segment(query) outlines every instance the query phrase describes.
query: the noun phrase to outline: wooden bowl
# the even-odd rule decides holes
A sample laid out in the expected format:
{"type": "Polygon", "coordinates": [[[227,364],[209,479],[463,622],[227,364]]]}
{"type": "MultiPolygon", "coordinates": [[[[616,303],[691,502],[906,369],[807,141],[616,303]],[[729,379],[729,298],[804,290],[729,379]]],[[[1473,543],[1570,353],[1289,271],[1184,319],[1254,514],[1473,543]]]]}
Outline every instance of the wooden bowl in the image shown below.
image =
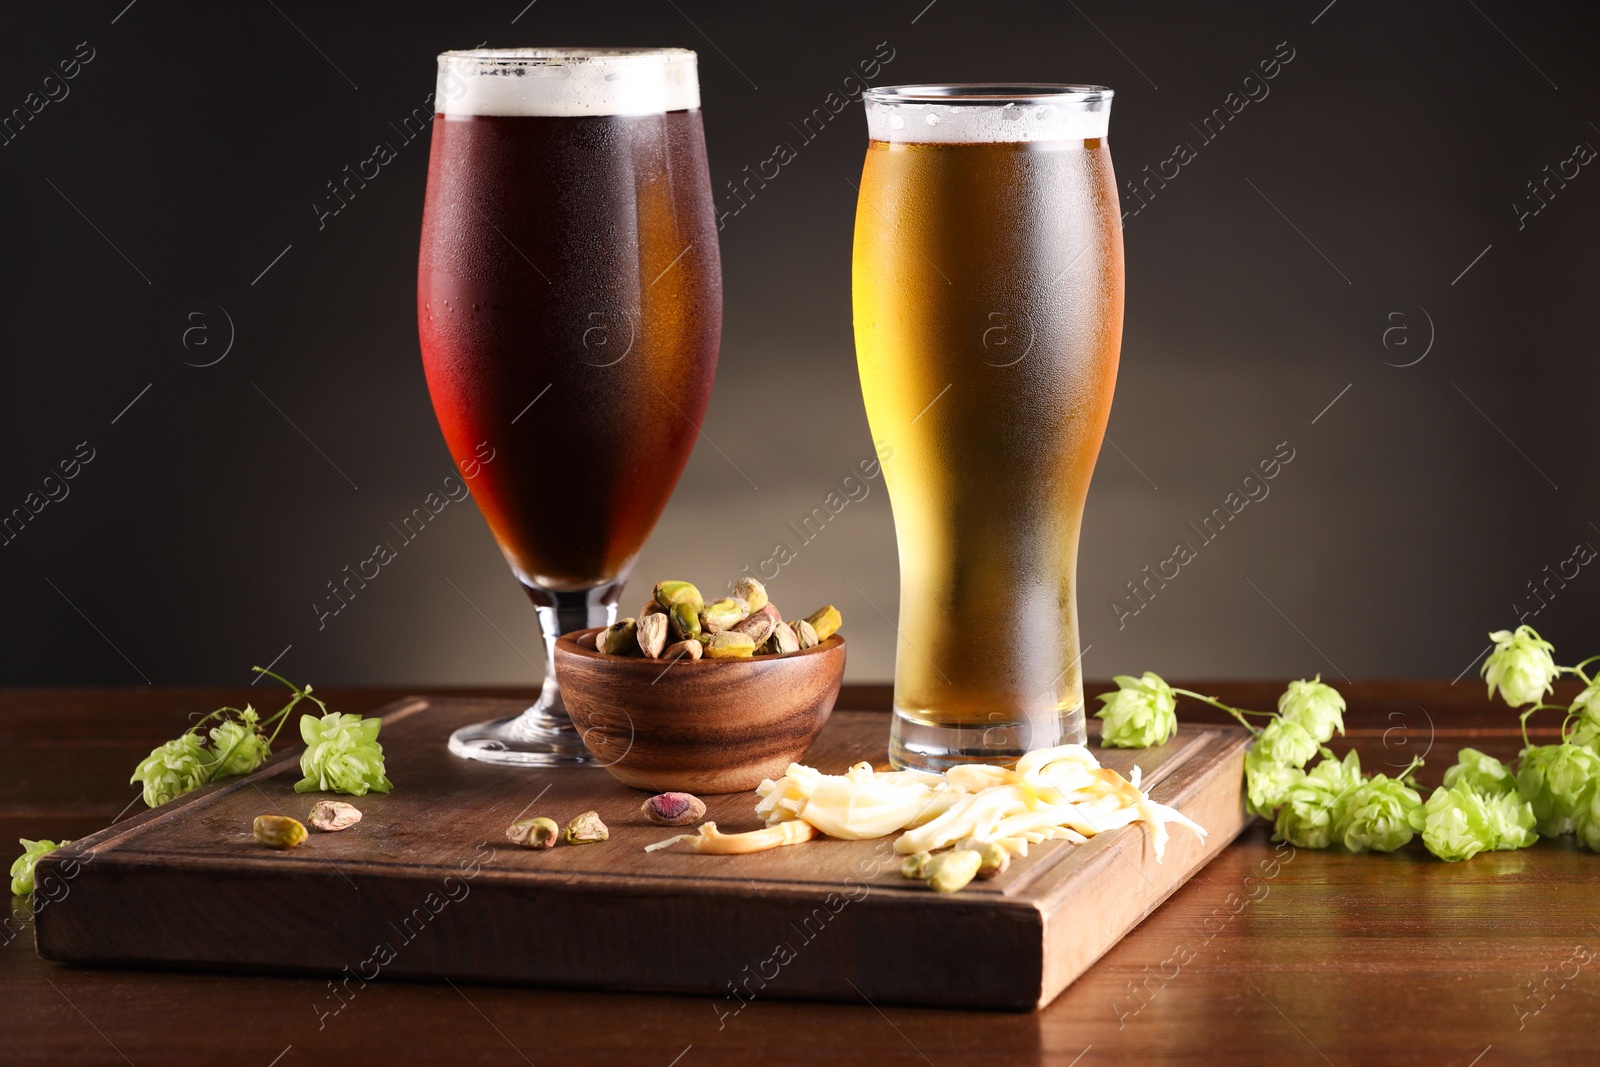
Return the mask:
{"type": "Polygon", "coordinates": [[[624,784],[654,793],[676,790],[703,795],[753,790],[763,779],[780,777],[809,747],[831,714],[840,688],[847,654],[844,639],[836,634],[815,647],[785,655],[726,660],[670,661],[599,653],[593,647],[594,628],[563,635],[555,644],[555,671],[568,712],[598,764],[624,784]]]}

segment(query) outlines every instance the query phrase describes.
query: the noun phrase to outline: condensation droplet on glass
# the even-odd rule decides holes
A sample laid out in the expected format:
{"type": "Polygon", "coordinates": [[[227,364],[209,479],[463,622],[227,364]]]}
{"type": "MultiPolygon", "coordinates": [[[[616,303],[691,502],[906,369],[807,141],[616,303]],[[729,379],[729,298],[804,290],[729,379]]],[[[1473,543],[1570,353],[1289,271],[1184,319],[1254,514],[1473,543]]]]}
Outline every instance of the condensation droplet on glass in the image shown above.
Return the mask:
{"type": "Polygon", "coordinates": [[[935,113],[930,112],[925,117],[926,124],[931,127],[939,125],[940,120],[939,116],[935,113]]]}
{"type": "Polygon", "coordinates": [[[897,114],[891,112],[889,116],[889,123],[891,128],[896,130],[903,129],[905,124],[903,119],[897,114]]]}

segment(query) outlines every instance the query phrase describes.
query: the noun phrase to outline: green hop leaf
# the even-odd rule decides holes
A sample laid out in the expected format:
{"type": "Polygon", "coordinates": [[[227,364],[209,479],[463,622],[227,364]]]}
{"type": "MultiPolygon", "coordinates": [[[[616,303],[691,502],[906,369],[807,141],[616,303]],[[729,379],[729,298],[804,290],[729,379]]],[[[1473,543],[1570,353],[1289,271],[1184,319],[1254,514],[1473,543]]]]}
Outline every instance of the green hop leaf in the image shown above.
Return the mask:
{"type": "Polygon", "coordinates": [[[1290,789],[1299,783],[1306,773],[1301,769],[1277,762],[1265,754],[1258,746],[1252,745],[1245,757],[1244,765],[1247,796],[1247,810],[1252,814],[1272,817],[1274,811],[1282,804],[1290,789]]]}
{"type": "Polygon", "coordinates": [[[1414,831],[1410,821],[1411,812],[1422,806],[1421,796],[1403,782],[1379,774],[1351,788],[1341,798],[1336,811],[1334,837],[1352,852],[1374,851],[1389,852],[1400,848],[1412,839],[1414,831]]]}
{"type": "Polygon", "coordinates": [[[229,776],[247,774],[264,764],[271,754],[270,744],[265,736],[257,731],[253,722],[237,722],[229,720],[209,730],[215,758],[209,769],[213,779],[229,776]]]}
{"type": "Polygon", "coordinates": [[[1262,731],[1254,743],[1254,748],[1260,751],[1263,759],[1291,767],[1303,767],[1319,751],[1319,743],[1313,734],[1298,722],[1282,718],[1274,718],[1262,731]]]}
{"type": "Polygon", "coordinates": [[[1168,684],[1160,676],[1146,671],[1142,677],[1118,676],[1114,678],[1118,691],[1098,696],[1104,705],[1095,715],[1103,721],[1101,740],[1102,747],[1142,748],[1166,743],[1176,732],[1176,697],[1168,684]]]}
{"type": "Polygon", "coordinates": [[[1592,783],[1600,779],[1600,757],[1588,748],[1569,743],[1531,747],[1522,750],[1517,777],[1520,796],[1531,803],[1539,834],[1546,836],[1558,836],[1573,830],[1573,818],[1582,799],[1592,783]]]}
{"type": "Polygon", "coordinates": [[[1592,784],[1580,799],[1573,816],[1574,829],[1580,845],[1594,852],[1600,852],[1600,785],[1592,784]]]}
{"type": "Polygon", "coordinates": [[[1552,683],[1559,671],[1553,660],[1553,644],[1543,640],[1530,626],[1521,625],[1514,631],[1497,631],[1489,635],[1495,646],[1479,672],[1488,684],[1488,695],[1491,699],[1497,689],[1507,705],[1513,708],[1537,702],[1553,688],[1552,683]]]}
{"type": "Polygon", "coordinates": [[[386,776],[382,746],[376,741],[382,721],[357,715],[330,712],[318,718],[308,715],[300,719],[300,731],[307,748],[301,758],[300,765],[304,778],[295,785],[295,792],[328,791],[357,796],[365,795],[369,790],[387,794],[393,786],[386,776]]]}
{"type": "Polygon", "coordinates": [[[143,798],[148,807],[154,808],[205,784],[209,779],[201,738],[193,732],[189,732],[156,748],[137,768],[129,783],[143,782],[143,798]]]}
{"type": "Polygon", "coordinates": [[[1313,738],[1318,745],[1328,742],[1336,730],[1342,736],[1344,732],[1343,713],[1346,707],[1345,699],[1333,687],[1320,682],[1320,673],[1312,680],[1293,680],[1278,700],[1278,711],[1284,720],[1302,726],[1313,738]]]}
{"type": "Polygon", "coordinates": [[[1574,701],[1570,707],[1570,711],[1578,714],[1570,739],[1575,744],[1588,746],[1592,749],[1600,750],[1600,710],[1600,678],[1586,687],[1574,701]]]}
{"type": "Polygon", "coordinates": [[[1341,761],[1325,757],[1295,785],[1289,789],[1276,817],[1274,840],[1286,841],[1297,847],[1317,849],[1326,848],[1334,841],[1336,816],[1345,794],[1362,783],[1358,754],[1353,750],[1341,761]]]}
{"type": "Polygon", "coordinates": [[[68,839],[61,841],[18,839],[24,850],[10,868],[11,882],[11,892],[17,896],[29,896],[35,891],[35,867],[40,858],[71,843],[68,839]]]}
{"type": "Polygon", "coordinates": [[[1442,782],[1445,788],[1461,787],[1483,796],[1489,796],[1509,794],[1518,790],[1515,776],[1499,760],[1473,748],[1463,748],[1458,752],[1457,763],[1445,772],[1442,782]]]}

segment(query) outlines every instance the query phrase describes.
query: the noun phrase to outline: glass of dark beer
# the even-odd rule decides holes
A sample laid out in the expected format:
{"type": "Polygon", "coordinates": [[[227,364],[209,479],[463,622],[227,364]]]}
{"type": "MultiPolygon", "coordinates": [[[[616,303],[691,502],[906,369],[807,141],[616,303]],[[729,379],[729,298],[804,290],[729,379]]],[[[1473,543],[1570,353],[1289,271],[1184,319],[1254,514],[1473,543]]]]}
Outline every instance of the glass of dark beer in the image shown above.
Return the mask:
{"type": "Polygon", "coordinates": [[[440,57],[418,276],[418,323],[424,367],[437,420],[454,459],[473,471],[473,495],[509,565],[537,609],[547,654],[542,696],[520,716],[463,728],[451,736],[450,750],[461,757],[514,764],[564,764],[591,759],[564,709],[550,654],[559,633],[611,623],[630,569],[679,478],[697,436],[714,376],[721,325],[721,278],[694,52],[681,49],[551,49],[449,51],[440,57]]]}
{"type": "Polygon", "coordinates": [[[901,587],[890,760],[895,766],[939,770],[965,762],[1004,763],[1032,749],[1084,741],[1085,727],[1075,592],[1080,519],[1112,403],[1123,327],[1124,269],[1119,205],[1107,138],[1112,91],[1101,86],[1035,85],[933,85],[872,88],[864,96],[870,134],[855,223],[852,294],[858,366],[872,435],[894,449],[883,467],[898,536],[901,587]]]}

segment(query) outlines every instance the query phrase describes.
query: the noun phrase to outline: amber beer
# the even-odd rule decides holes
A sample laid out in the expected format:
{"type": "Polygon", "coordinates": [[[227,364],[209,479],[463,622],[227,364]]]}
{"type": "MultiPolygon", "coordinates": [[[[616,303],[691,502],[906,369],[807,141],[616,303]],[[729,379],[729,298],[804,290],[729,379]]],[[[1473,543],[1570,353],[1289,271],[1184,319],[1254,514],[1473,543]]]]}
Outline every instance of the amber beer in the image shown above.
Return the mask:
{"type": "Polygon", "coordinates": [[[1112,403],[1121,340],[1124,280],[1118,196],[1105,136],[1112,91],[1080,86],[926,86],[874,89],[866,97],[871,139],[862,176],[854,239],[853,300],[858,365],[872,435],[894,449],[884,467],[899,543],[901,591],[890,760],[899,766],[939,769],[956,763],[1005,761],[1030,749],[1085,739],[1075,575],[1081,513],[1112,403]]]}

